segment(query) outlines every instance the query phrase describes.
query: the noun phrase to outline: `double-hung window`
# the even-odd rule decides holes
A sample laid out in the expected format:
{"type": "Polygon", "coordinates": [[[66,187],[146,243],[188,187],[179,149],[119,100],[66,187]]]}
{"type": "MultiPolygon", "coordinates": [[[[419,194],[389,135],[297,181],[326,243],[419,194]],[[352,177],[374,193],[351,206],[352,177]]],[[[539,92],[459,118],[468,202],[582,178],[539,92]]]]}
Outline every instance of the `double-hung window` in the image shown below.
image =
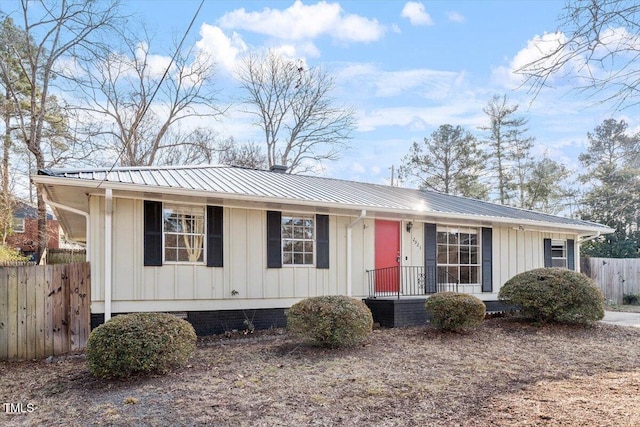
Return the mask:
{"type": "Polygon", "coordinates": [[[557,240],[553,239],[551,242],[551,266],[556,267],[567,268],[567,240],[557,240]]]}
{"type": "Polygon", "coordinates": [[[314,265],[315,239],[315,220],[313,215],[283,214],[281,219],[282,251],[282,265],[314,265]]]}
{"type": "Polygon", "coordinates": [[[164,262],[171,262],[203,263],[205,259],[204,252],[205,230],[205,210],[203,206],[194,206],[170,204],[165,204],[163,210],[164,262]]]}
{"type": "Polygon", "coordinates": [[[25,219],[23,218],[13,218],[12,224],[12,228],[14,233],[24,233],[25,231],[25,219]]]}
{"type": "Polygon", "coordinates": [[[475,284],[480,283],[480,251],[479,234],[478,229],[462,227],[438,227],[437,232],[437,278],[439,283],[448,283],[475,284]]]}

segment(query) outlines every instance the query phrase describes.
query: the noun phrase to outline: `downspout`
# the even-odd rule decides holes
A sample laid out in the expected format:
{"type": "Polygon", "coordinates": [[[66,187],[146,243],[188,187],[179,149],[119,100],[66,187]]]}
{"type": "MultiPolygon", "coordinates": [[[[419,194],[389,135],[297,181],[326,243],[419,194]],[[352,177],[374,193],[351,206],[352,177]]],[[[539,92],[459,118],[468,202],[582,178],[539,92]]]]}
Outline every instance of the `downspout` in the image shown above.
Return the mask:
{"type": "Polygon", "coordinates": [[[352,297],[352,230],[353,226],[363,219],[366,215],[366,210],[361,210],[360,215],[352,222],[347,226],[347,296],[352,297]]]}
{"type": "MultiPolygon", "coordinates": [[[[43,199],[45,203],[55,208],[71,212],[85,217],[86,227],[86,236],[85,249],[86,261],[89,261],[89,238],[90,228],[89,213],[55,202],[54,202],[49,199],[46,191],[43,191],[43,199]]],[[[71,240],[69,240],[70,242],[75,243],[81,244],[82,243],[71,240]]]]}
{"type": "Polygon", "coordinates": [[[104,323],[111,319],[112,287],[112,189],[108,188],[105,191],[105,234],[104,249],[105,253],[104,258],[104,323]]]}

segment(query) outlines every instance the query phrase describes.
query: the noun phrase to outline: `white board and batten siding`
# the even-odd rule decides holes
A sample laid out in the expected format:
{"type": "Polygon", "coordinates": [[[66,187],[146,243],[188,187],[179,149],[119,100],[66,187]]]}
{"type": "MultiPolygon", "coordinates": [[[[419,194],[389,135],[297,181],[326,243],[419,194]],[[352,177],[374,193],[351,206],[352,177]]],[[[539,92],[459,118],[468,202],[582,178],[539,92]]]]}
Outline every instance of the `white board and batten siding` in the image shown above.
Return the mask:
{"type": "MultiPolygon", "coordinates": [[[[267,268],[266,241],[266,215],[264,210],[248,208],[223,207],[224,267],[215,268],[197,264],[166,263],[160,267],[144,267],[143,262],[143,200],[113,197],[112,312],[213,310],[286,307],[303,298],[347,293],[347,226],[357,217],[330,215],[330,269],[299,266],[295,267],[267,268]]],[[[496,299],[500,285],[516,274],[544,265],[543,239],[576,239],[575,235],[519,230],[498,227],[493,229],[493,292],[481,294],[479,285],[463,285],[459,291],[473,293],[486,300],[496,299]]],[[[359,298],[369,296],[366,270],[375,268],[375,219],[365,218],[354,225],[352,231],[352,295],[359,298]]],[[[91,219],[92,313],[104,313],[104,232],[105,228],[104,197],[92,197],[90,201],[91,219]]],[[[424,261],[424,223],[414,220],[411,231],[406,231],[406,220],[401,225],[401,266],[421,266],[424,261]]]]}
{"type": "MultiPolygon", "coordinates": [[[[112,312],[155,311],[222,310],[228,309],[286,307],[303,298],[314,296],[347,294],[346,241],[347,225],[356,218],[331,215],[329,223],[330,241],[330,269],[319,269],[306,266],[267,268],[266,247],[266,215],[264,210],[227,207],[223,208],[224,268],[215,268],[200,264],[166,263],[160,267],[145,267],[143,260],[143,199],[113,198],[113,223],[112,312]]],[[[94,268],[92,312],[97,313],[104,312],[104,199],[94,196],[91,200],[92,221],[91,261],[94,268]]],[[[354,297],[365,297],[368,292],[365,270],[373,268],[373,220],[364,220],[353,226],[352,241],[353,250],[352,293],[354,297]]]]}
{"type": "MultiPolygon", "coordinates": [[[[577,261],[578,247],[577,241],[578,237],[574,234],[554,233],[548,232],[516,230],[512,228],[494,228],[493,235],[493,254],[494,292],[496,283],[502,284],[517,274],[530,270],[544,267],[544,239],[574,240],[574,251],[577,261]]],[[[579,262],[574,265],[579,269],[579,262]]]]}

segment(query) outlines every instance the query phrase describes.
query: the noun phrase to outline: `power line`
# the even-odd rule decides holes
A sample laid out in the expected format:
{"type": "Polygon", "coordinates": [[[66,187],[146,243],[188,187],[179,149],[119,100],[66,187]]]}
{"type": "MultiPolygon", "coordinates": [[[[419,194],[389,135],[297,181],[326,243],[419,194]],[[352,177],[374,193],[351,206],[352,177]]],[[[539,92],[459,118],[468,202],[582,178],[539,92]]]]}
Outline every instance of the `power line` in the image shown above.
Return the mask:
{"type": "MultiPolygon", "coordinates": [[[[176,49],[176,50],[155,89],[145,106],[142,113],[134,124],[131,134],[135,134],[138,126],[146,114],[152,102],[169,72],[177,56],[181,50],[184,42],[192,27],[205,1],[201,0],[200,4],[194,15],[179,44],[176,49]]],[[[96,188],[98,190],[106,180],[108,175],[115,167],[120,160],[126,147],[126,144],[124,144],[116,159],[96,188]]]]}

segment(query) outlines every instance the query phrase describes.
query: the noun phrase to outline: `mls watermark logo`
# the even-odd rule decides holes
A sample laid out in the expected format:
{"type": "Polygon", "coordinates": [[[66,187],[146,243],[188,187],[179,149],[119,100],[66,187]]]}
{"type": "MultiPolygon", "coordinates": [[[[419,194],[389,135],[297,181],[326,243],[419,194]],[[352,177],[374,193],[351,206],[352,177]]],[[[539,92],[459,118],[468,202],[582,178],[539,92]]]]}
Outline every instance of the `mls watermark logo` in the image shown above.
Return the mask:
{"type": "Polygon", "coordinates": [[[7,414],[26,414],[34,412],[36,410],[36,406],[31,403],[3,403],[2,408],[3,412],[7,414]]]}

